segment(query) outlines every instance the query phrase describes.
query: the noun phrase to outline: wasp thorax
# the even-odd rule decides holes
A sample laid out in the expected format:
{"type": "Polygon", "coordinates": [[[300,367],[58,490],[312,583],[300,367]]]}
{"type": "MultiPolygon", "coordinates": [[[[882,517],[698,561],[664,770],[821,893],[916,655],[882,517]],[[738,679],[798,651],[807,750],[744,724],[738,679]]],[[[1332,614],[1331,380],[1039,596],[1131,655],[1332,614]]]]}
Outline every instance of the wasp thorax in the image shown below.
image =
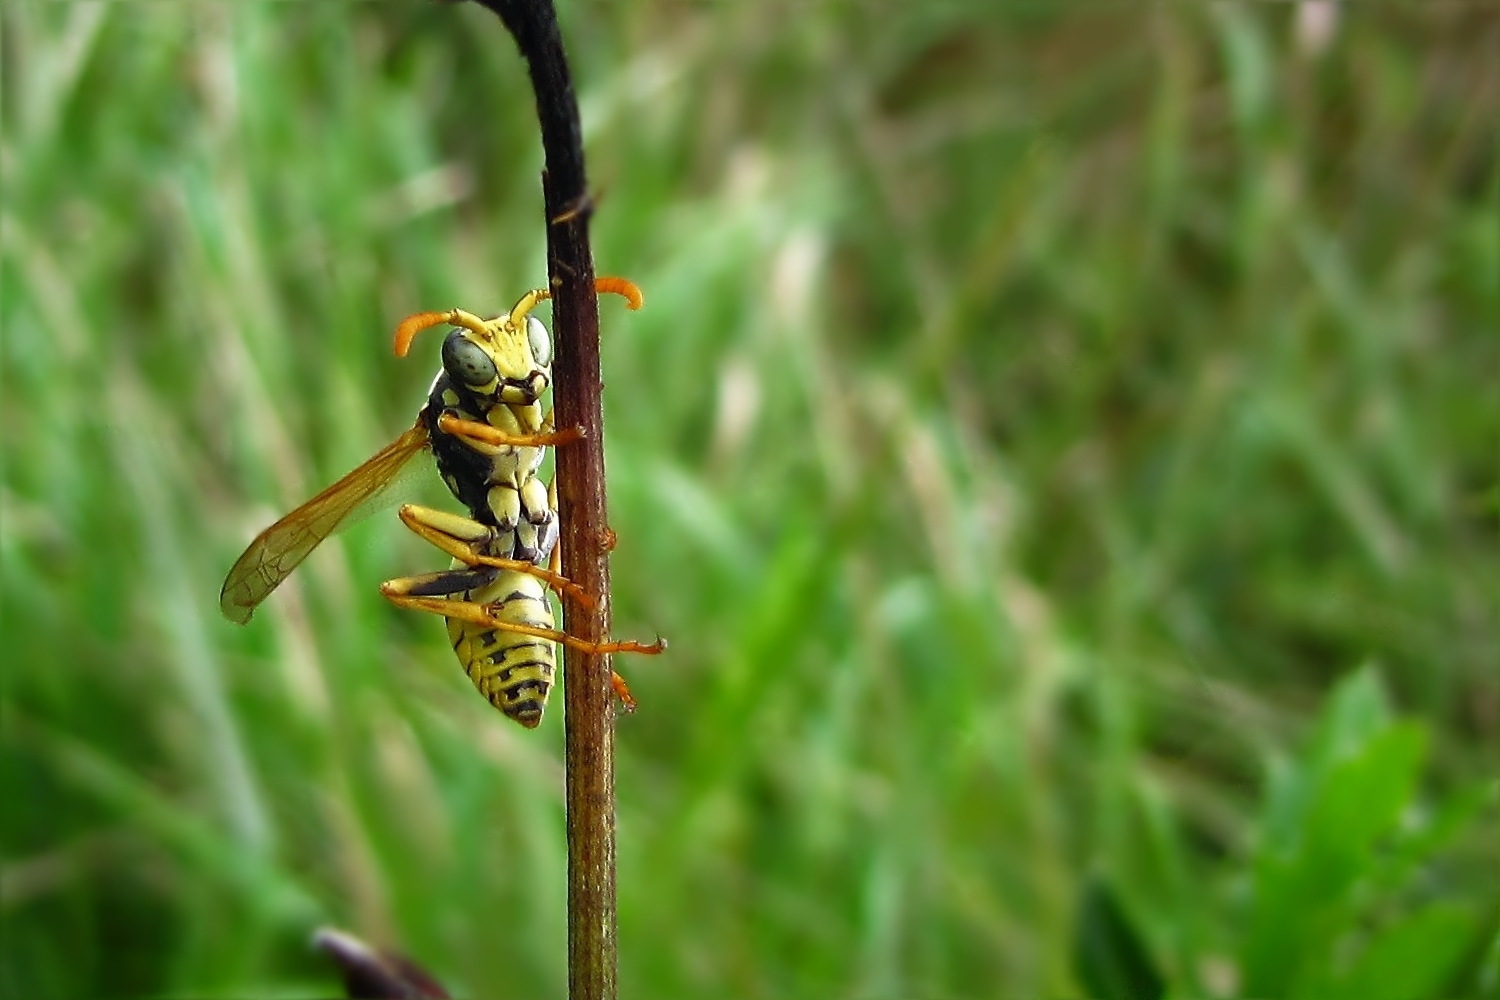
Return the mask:
{"type": "Polygon", "coordinates": [[[470,388],[479,389],[491,384],[499,377],[496,364],[482,348],[471,340],[460,330],[453,330],[445,340],[442,351],[442,363],[445,370],[453,379],[470,388]]]}

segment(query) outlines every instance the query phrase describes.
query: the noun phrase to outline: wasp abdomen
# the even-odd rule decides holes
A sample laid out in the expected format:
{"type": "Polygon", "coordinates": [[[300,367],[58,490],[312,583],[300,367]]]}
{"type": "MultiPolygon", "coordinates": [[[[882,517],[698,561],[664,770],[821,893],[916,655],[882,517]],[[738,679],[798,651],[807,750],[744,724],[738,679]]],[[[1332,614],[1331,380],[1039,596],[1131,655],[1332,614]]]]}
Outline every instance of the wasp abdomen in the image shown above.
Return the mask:
{"type": "MultiPolygon", "coordinates": [[[[501,712],[529,729],[540,724],[554,678],[555,657],[553,644],[548,639],[488,628],[449,618],[449,633],[456,653],[477,689],[501,712]]],[[[526,573],[502,572],[492,584],[468,594],[465,599],[487,605],[496,622],[550,630],[555,626],[543,583],[526,573]]]]}

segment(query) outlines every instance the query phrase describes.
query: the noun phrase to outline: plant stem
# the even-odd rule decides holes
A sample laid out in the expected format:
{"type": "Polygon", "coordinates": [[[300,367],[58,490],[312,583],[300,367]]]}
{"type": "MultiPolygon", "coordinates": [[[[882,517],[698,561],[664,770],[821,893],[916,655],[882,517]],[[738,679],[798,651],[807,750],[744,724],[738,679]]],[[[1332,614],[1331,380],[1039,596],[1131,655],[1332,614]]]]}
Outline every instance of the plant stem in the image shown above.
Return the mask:
{"type": "MultiPolygon", "coordinates": [[[[581,638],[601,641],[609,636],[609,581],[599,345],[598,308],[588,230],[590,214],[577,105],[552,0],[476,0],[500,16],[526,59],[536,97],[544,154],[543,181],[548,229],[548,267],[554,305],[554,396],[557,427],[582,426],[586,435],[580,442],[556,449],[563,574],[600,599],[598,609],[590,610],[564,596],[564,629],[581,638]]],[[[564,679],[569,938],[569,995],[572,1000],[614,1000],[618,990],[614,777],[614,710],[609,659],[563,648],[564,679]]]]}

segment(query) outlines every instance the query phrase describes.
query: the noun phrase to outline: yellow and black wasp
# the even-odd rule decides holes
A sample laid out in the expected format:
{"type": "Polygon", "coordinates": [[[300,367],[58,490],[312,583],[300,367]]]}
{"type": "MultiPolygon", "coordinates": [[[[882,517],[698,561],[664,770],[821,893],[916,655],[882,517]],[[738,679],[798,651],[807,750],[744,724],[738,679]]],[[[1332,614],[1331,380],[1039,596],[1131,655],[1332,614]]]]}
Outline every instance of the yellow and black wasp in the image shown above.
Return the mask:
{"type": "MultiPolygon", "coordinates": [[[[595,600],[560,574],[556,496],[539,474],[546,448],[579,440],[578,428],[557,430],[540,400],[550,385],[552,342],[546,327],[530,312],[551,293],[539,288],[524,295],[508,313],[486,321],[461,309],[414,314],[398,325],[394,351],[404,358],[416,333],[447,322],[452,327],[442,347],[442,365],[414,425],[369,460],[258,535],[228,573],[219,602],[224,617],[241,624],[322,540],[390,502],[417,457],[430,450],[445,484],[470,513],[467,517],[419,505],[402,505],[398,516],[408,528],[454,558],[451,569],[385,581],[380,592],[397,605],[444,615],[454,650],[477,689],[505,714],[529,729],[539,725],[554,678],[554,641],[595,654],[620,652],[661,653],[665,642],[590,642],[556,629],[545,588],[571,593],[588,606],[595,600]]],[[[640,289],[623,278],[599,278],[596,291],[623,295],[633,310],[642,304],[640,289]]],[[[614,687],[627,708],[635,705],[618,673],[614,687]]]]}

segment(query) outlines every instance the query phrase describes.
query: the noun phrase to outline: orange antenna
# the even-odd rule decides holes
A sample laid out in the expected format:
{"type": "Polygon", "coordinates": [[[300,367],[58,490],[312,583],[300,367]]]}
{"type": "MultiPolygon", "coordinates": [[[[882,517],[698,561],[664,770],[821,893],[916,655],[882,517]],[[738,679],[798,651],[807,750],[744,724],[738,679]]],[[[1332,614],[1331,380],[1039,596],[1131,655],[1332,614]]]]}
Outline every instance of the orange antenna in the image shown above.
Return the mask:
{"type": "Polygon", "coordinates": [[[401,321],[395,333],[394,350],[396,356],[403,358],[409,353],[410,345],[416,334],[431,327],[448,321],[449,312],[421,312],[408,317],[401,321]]]}
{"type": "Polygon", "coordinates": [[[643,306],[644,300],[643,293],[637,285],[628,279],[619,277],[607,277],[596,277],[596,292],[600,294],[607,293],[612,293],[620,295],[626,299],[628,307],[632,310],[638,310],[643,306]]]}
{"type": "Polygon", "coordinates": [[[444,323],[460,326],[482,336],[487,332],[486,324],[482,319],[461,309],[455,309],[443,311],[416,313],[401,321],[396,331],[394,341],[394,351],[397,357],[405,358],[409,350],[411,342],[417,334],[426,329],[444,323]]]}
{"type": "MultiPolygon", "coordinates": [[[[416,335],[426,329],[445,323],[463,327],[481,336],[487,333],[487,326],[483,320],[461,309],[420,312],[407,317],[401,321],[395,332],[394,351],[398,357],[405,358],[416,335]]],[[[644,304],[644,295],[635,283],[626,278],[607,276],[596,278],[596,294],[612,293],[624,297],[630,310],[639,310],[644,304]]],[[[541,302],[552,297],[548,289],[537,289],[527,293],[511,310],[507,320],[514,322],[524,317],[541,302]]]]}

